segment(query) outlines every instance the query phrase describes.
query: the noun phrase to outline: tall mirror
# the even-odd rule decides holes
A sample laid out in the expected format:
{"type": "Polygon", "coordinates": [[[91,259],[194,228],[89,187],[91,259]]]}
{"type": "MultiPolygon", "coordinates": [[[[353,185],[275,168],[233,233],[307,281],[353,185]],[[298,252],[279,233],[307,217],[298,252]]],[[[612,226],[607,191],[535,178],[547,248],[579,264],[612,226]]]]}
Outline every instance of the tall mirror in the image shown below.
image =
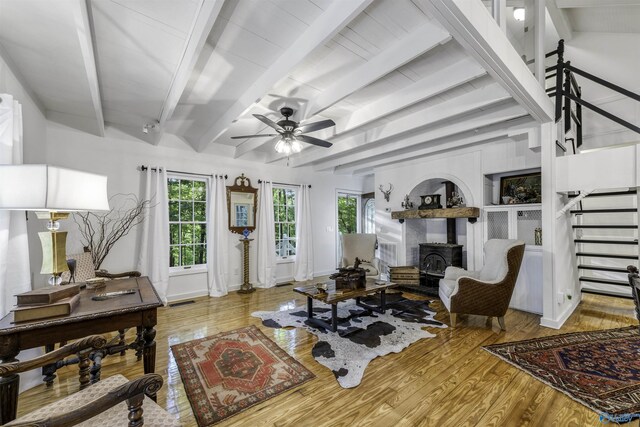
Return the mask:
{"type": "Polygon", "coordinates": [[[242,174],[234,180],[234,185],[227,187],[227,197],[229,224],[230,231],[241,235],[246,228],[251,232],[255,230],[255,221],[257,205],[257,188],[252,187],[249,179],[242,174]]]}

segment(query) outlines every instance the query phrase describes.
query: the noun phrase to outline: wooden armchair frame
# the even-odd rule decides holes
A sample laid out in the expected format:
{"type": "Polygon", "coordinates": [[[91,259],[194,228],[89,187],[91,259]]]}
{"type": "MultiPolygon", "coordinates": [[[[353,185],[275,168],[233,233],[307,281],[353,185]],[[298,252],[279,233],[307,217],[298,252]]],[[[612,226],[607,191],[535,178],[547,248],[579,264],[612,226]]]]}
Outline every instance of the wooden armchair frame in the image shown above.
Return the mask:
{"type": "MultiPolygon", "coordinates": [[[[163,378],[157,374],[148,374],[113,389],[103,396],[88,404],[67,413],[43,418],[35,421],[13,422],[9,426],[60,427],[72,426],[87,420],[116,405],[126,400],[129,412],[129,427],[139,427],[143,425],[143,413],[142,406],[145,394],[155,401],[157,392],[163,386],[163,378]]],[[[90,383],[90,363],[89,356],[91,352],[102,348],[106,343],[106,339],[100,336],[90,336],[28,361],[18,362],[12,362],[0,364],[0,377],[10,377],[29,370],[45,366],[72,355],[77,354],[79,361],[79,377],[81,390],[87,387],[90,383]]],[[[3,424],[12,420],[0,420],[3,424]]],[[[18,381],[14,386],[18,387],[18,381]]],[[[13,414],[13,420],[17,414],[13,414]]]]}

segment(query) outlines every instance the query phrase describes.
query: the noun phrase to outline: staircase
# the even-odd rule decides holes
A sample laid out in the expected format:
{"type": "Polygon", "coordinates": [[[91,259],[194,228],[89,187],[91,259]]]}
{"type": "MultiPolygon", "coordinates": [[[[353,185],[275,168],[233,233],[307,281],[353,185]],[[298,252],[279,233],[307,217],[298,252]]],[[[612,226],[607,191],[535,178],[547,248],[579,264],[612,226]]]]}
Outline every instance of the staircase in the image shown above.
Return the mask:
{"type": "MultiPolygon", "coordinates": [[[[582,292],[600,294],[628,298],[632,298],[627,276],[627,265],[638,265],[638,223],[637,190],[624,190],[622,191],[602,191],[591,193],[580,202],[575,209],[570,211],[573,215],[573,228],[578,272],[582,292]]],[[[576,193],[568,197],[577,197],[576,193]]]]}

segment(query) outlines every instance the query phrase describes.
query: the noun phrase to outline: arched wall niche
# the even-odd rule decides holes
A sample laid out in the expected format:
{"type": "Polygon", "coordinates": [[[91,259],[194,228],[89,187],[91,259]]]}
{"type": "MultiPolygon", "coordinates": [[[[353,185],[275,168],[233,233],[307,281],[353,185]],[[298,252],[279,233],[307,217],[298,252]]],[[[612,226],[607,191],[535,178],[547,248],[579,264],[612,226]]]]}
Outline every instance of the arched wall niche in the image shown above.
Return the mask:
{"type": "MultiPolygon", "coordinates": [[[[424,243],[447,243],[447,219],[412,219],[404,221],[404,242],[407,265],[419,265],[419,244],[424,243]]],[[[442,207],[446,207],[445,181],[451,181],[455,186],[454,191],[461,195],[466,206],[474,206],[474,197],[468,185],[457,177],[444,173],[430,174],[417,178],[411,190],[408,194],[411,202],[414,204],[413,208],[417,209],[420,204],[422,195],[431,194],[440,194],[442,207]]],[[[465,218],[457,218],[456,223],[456,237],[457,243],[463,245],[463,266],[467,267],[467,248],[473,248],[474,244],[473,232],[468,228],[471,226],[465,218]]]]}

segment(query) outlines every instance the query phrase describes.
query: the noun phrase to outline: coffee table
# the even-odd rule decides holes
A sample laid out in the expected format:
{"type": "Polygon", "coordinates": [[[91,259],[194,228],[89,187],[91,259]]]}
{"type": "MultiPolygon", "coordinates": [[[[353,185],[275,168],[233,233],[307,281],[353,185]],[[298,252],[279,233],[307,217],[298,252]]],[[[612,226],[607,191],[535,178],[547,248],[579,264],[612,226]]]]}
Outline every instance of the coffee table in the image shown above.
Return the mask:
{"type": "Polygon", "coordinates": [[[307,297],[307,317],[310,322],[333,332],[337,332],[337,306],[338,302],[355,298],[357,305],[364,308],[380,313],[384,313],[386,308],[386,299],[385,290],[398,286],[396,283],[367,278],[366,285],[364,288],[353,289],[336,289],[335,281],[332,280],[296,287],[293,290],[307,297]],[[331,324],[323,320],[313,316],[313,300],[315,299],[331,305],[331,324]],[[380,306],[375,306],[361,302],[361,297],[370,295],[380,293],[380,306]],[[326,292],[321,292],[317,287],[325,282],[327,286],[326,292]]]}

